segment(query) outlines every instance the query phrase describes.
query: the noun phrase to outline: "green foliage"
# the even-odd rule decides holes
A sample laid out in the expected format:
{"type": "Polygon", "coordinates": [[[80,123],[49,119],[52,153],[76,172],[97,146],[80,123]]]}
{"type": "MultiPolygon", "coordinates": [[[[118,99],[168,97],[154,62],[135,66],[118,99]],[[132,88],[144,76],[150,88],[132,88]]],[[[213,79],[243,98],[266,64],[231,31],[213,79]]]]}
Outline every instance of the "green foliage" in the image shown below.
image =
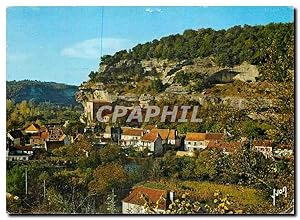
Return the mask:
{"type": "Polygon", "coordinates": [[[184,71],[180,71],[178,72],[177,72],[174,78],[175,82],[176,82],[182,85],[183,86],[184,86],[188,85],[189,81],[189,75],[183,72],[184,71]]]}
{"type": "Polygon", "coordinates": [[[112,188],[122,188],[122,185],[126,184],[127,180],[127,175],[125,171],[121,165],[116,163],[111,163],[106,165],[98,166],[96,169],[93,173],[93,180],[87,185],[89,185],[89,189],[91,193],[103,193],[112,188]]]}
{"type": "Polygon", "coordinates": [[[6,191],[14,195],[20,195],[24,193],[25,193],[25,167],[16,165],[17,166],[15,166],[7,172],[6,179],[6,191]]]}
{"type": "Polygon", "coordinates": [[[216,191],[214,194],[215,199],[214,197],[213,205],[211,206],[207,204],[205,207],[206,208],[208,213],[213,214],[242,214],[243,212],[243,210],[236,210],[232,207],[233,203],[230,199],[230,197],[231,196],[227,195],[223,197],[221,192],[220,191],[216,191]]]}
{"type": "MultiPolygon", "coordinates": [[[[184,193],[170,203],[166,211],[164,214],[196,214],[200,212],[200,203],[189,198],[189,195],[186,193],[184,193]]],[[[161,197],[158,201],[154,202],[152,202],[144,195],[142,195],[143,200],[145,201],[144,206],[146,213],[151,214],[158,214],[160,213],[159,208],[159,204],[160,204],[162,200],[166,200],[166,198],[161,197]]]]}
{"type": "Polygon", "coordinates": [[[163,91],[164,90],[164,86],[162,82],[158,77],[157,79],[153,80],[151,86],[151,87],[154,91],[158,93],[163,91]]]}
{"type": "MultiPolygon", "coordinates": [[[[65,123],[65,121],[70,121],[69,130],[74,131],[79,127],[84,126],[79,121],[80,116],[82,111],[82,107],[78,105],[76,106],[62,106],[54,104],[48,103],[41,103],[37,104],[31,100],[27,101],[25,100],[19,103],[15,103],[9,99],[7,101],[7,128],[8,130],[16,128],[22,128],[27,126],[32,122],[43,124],[55,122],[53,123],[65,123]],[[75,127],[70,128],[71,124],[75,127]]],[[[74,135],[74,133],[71,134],[74,135]]]]}
{"type": "Polygon", "coordinates": [[[7,99],[12,99],[18,103],[24,100],[28,101],[32,100],[36,103],[46,102],[50,102],[55,104],[66,105],[75,105],[76,103],[75,98],[75,94],[77,90],[77,86],[63,84],[59,83],[49,82],[45,82],[29,80],[15,81],[6,81],[6,89],[7,99]]]}
{"type": "Polygon", "coordinates": [[[218,157],[222,157],[222,156],[219,152],[210,150],[207,150],[200,152],[198,158],[196,159],[195,166],[195,173],[200,179],[205,180],[211,180],[215,178],[216,178],[217,172],[217,162],[218,157]]]}
{"type": "Polygon", "coordinates": [[[149,182],[142,184],[146,187],[159,189],[166,190],[172,190],[176,192],[182,192],[189,193],[190,197],[191,197],[200,202],[205,202],[210,205],[213,205],[212,201],[216,198],[215,197],[212,192],[219,192],[223,195],[229,195],[238,205],[235,206],[236,209],[238,207],[247,210],[252,209],[252,207],[256,207],[265,206],[267,203],[267,201],[263,194],[263,191],[253,188],[239,185],[231,184],[222,184],[213,182],[201,181],[170,181],[169,179],[165,179],[158,182],[149,182]]]}
{"type": "MultiPolygon", "coordinates": [[[[294,45],[294,23],[279,23],[277,24],[271,23],[267,25],[248,26],[250,25],[239,26],[235,26],[225,30],[214,30],[210,28],[195,30],[187,30],[182,34],[171,35],[163,38],[142,44],[137,45],[129,51],[123,50],[118,52],[112,56],[106,55],[101,58],[100,66],[104,65],[108,65],[112,66],[122,60],[132,60],[135,64],[128,70],[126,66],[118,69],[114,68],[114,75],[115,71],[141,74],[143,71],[133,71],[136,65],[140,65],[139,60],[154,58],[176,60],[186,60],[195,58],[214,57],[216,62],[220,65],[225,66],[231,66],[239,64],[245,61],[249,61],[252,64],[263,66],[266,61],[270,58],[274,60],[275,67],[270,69],[279,70],[276,74],[281,78],[283,72],[292,67],[293,59],[286,59],[281,56],[292,50],[289,45],[294,45]],[[276,48],[275,56],[269,55],[268,48],[276,48]],[[275,61],[278,57],[279,62],[275,61]]],[[[179,76],[179,82],[185,84],[187,83],[185,79],[179,76]]],[[[101,79],[104,80],[112,73],[107,72],[109,75],[103,75],[101,79]]],[[[202,86],[203,82],[198,82],[198,87],[202,86]]]]}

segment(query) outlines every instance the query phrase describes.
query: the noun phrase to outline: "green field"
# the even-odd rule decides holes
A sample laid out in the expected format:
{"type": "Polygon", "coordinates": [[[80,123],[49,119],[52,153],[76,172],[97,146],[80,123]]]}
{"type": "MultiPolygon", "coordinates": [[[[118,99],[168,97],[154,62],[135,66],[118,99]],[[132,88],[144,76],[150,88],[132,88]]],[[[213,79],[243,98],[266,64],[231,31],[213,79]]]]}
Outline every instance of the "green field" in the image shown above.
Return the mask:
{"type": "Polygon", "coordinates": [[[214,192],[219,191],[225,196],[229,195],[232,201],[234,201],[237,207],[246,210],[252,210],[260,207],[269,206],[271,202],[266,200],[262,191],[256,189],[243,186],[233,185],[232,184],[228,185],[220,184],[218,183],[194,181],[182,181],[176,182],[164,180],[157,182],[151,182],[141,183],[140,185],[151,188],[170,190],[173,190],[179,193],[182,192],[187,192],[194,198],[201,202],[206,202],[208,203],[214,199],[214,192]]]}

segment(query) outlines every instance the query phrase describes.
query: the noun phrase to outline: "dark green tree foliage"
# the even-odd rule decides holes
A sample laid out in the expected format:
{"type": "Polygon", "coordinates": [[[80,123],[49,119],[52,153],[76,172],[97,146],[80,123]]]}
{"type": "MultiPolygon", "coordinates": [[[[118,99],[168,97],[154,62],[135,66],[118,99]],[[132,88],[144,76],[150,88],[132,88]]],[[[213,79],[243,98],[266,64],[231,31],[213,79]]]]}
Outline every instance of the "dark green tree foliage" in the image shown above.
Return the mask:
{"type": "Polygon", "coordinates": [[[164,86],[162,82],[158,77],[157,79],[153,80],[152,83],[152,89],[156,92],[162,92],[164,90],[164,86]]]}
{"type": "Polygon", "coordinates": [[[198,57],[202,57],[213,56],[220,65],[227,66],[231,66],[242,63],[244,61],[249,61],[253,64],[260,64],[266,62],[267,57],[265,50],[274,42],[280,50],[280,53],[284,53],[288,42],[293,40],[292,36],[294,35],[294,23],[282,23],[276,24],[272,23],[264,26],[259,25],[255,26],[243,25],[245,26],[235,26],[226,30],[219,30],[217,31],[210,28],[194,30],[187,30],[180,34],[172,35],[156,40],[142,44],[137,45],[129,51],[124,50],[118,52],[112,56],[107,55],[102,57],[100,65],[111,65],[125,59],[139,60],[152,58],[171,59],[176,59],[180,60],[185,59],[190,59],[198,57]]]}

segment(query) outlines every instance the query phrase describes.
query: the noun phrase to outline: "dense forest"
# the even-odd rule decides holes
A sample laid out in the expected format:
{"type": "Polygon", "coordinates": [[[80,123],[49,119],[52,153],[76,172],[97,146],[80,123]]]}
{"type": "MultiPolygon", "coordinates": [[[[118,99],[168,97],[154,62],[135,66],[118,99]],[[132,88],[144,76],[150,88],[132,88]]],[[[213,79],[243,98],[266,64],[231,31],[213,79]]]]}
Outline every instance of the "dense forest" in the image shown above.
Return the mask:
{"type": "Polygon", "coordinates": [[[176,59],[180,60],[185,59],[190,59],[198,57],[204,57],[213,56],[220,65],[230,66],[242,63],[244,61],[249,61],[253,64],[259,64],[265,61],[267,55],[264,51],[274,43],[278,45],[282,52],[286,52],[286,46],[293,37],[294,33],[294,23],[276,24],[271,23],[271,24],[264,26],[251,26],[247,25],[241,26],[235,26],[226,30],[219,30],[217,31],[210,28],[195,30],[187,30],[180,34],[172,35],[143,44],[139,44],[128,51],[124,50],[117,52],[114,56],[107,55],[102,57],[100,65],[102,64],[106,64],[110,65],[124,59],[134,59],[139,60],[153,58],[172,59],[176,59]]]}
{"type": "Polygon", "coordinates": [[[7,99],[12,99],[17,103],[27,99],[27,101],[31,100],[37,103],[45,102],[49,102],[57,104],[64,105],[76,104],[75,98],[75,94],[77,89],[77,86],[63,84],[61,83],[49,82],[45,82],[29,80],[15,81],[6,81],[6,87],[7,99]]]}
{"type": "MultiPolygon", "coordinates": [[[[282,54],[286,53],[288,49],[288,45],[293,45],[294,41],[294,23],[280,23],[276,24],[272,23],[267,25],[263,25],[251,26],[247,25],[241,26],[235,26],[226,30],[214,30],[210,28],[195,30],[186,30],[181,34],[172,35],[163,37],[159,40],[156,39],[151,42],[137,45],[129,50],[123,50],[118,52],[113,55],[106,55],[101,58],[100,65],[112,65],[122,60],[132,60],[139,61],[145,59],[155,58],[175,60],[185,60],[199,57],[202,58],[212,56],[220,66],[231,66],[240,64],[244,61],[248,61],[252,64],[259,65],[263,65],[269,57],[268,49],[274,45],[278,48],[277,54],[282,54]]],[[[293,61],[287,61],[286,65],[289,67],[293,66],[293,61]]],[[[141,67],[137,65],[134,71],[142,71],[141,67]]]]}

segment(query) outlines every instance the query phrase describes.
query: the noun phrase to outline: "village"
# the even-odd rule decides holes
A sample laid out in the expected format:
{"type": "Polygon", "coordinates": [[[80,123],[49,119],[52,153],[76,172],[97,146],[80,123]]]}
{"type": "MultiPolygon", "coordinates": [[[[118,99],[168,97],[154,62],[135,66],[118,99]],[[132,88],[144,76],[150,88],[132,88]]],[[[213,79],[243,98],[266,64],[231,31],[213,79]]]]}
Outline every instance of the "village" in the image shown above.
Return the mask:
{"type": "Polygon", "coordinates": [[[6,8],[7,27],[6,112],[6,214],[85,214],[170,214],[174,215],[267,214],[295,214],[296,171],[295,166],[296,147],[295,140],[295,77],[294,66],[295,8],[282,6],[270,7],[181,7],[157,6],[125,7],[98,6],[92,7],[17,7],[12,5],[6,8]]]}
{"type": "MultiPolygon", "coordinates": [[[[125,149],[132,148],[136,151],[149,151],[148,156],[161,156],[168,150],[176,151],[177,156],[196,156],[196,153],[208,149],[220,149],[226,154],[232,154],[237,150],[241,148],[245,142],[250,141],[245,138],[239,141],[226,141],[226,132],[222,133],[214,133],[208,132],[204,133],[188,132],[182,136],[182,133],[179,137],[177,129],[161,129],[154,125],[148,125],[143,128],[121,127],[116,127],[106,126],[104,133],[93,133],[94,147],[103,147],[110,143],[115,143],[125,149]]],[[[33,123],[23,130],[13,130],[7,132],[7,146],[6,148],[8,161],[19,161],[35,159],[40,152],[50,152],[54,149],[76,142],[85,135],[91,136],[89,129],[85,132],[79,133],[74,136],[68,136],[63,133],[62,125],[47,125],[43,126],[33,123]]],[[[293,152],[289,146],[279,145],[276,146],[271,140],[251,140],[251,150],[260,152],[267,158],[292,156],[293,152]]]]}
{"type": "MultiPolygon", "coordinates": [[[[101,149],[110,144],[115,144],[119,146],[127,152],[133,151],[140,152],[138,155],[145,157],[153,157],[158,158],[163,156],[166,152],[171,151],[175,153],[177,157],[187,157],[196,158],[199,152],[210,150],[219,150],[224,156],[234,154],[245,146],[245,143],[250,142],[251,150],[262,153],[264,157],[269,159],[288,158],[294,153],[289,147],[276,145],[271,140],[248,140],[245,138],[239,141],[232,141],[228,140],[228,133],[215,133],[207,132],[203,133],[189,132],[180,135],[176,129],[165,129],[157,128],[157,125],[148,125],[142,128],[124,127],[117,127],[106,125],[104,132],[101,133],[92,131],[88,128],[78,132],[72,136],[64,134],[63,129],[65,125],[55,124],[40,125],[33,123],[23,130],[19,129],[7,132],[7,140],[6,155],[7,161],[18,163],[35,160],[42,160],[46,157],[51,157],[53,150],[78,142],[83,138],[88,138],[92,140],[92,144],[95,149],[101,149]]],[[[132,190],[128,196],[122,200],[122,214],[145,213],[144,202],[140,196],[145,194],[149,197],[150,201],[157,202],[162,195],[169,200],[163,200],[159,206],[159,212],[164,213],[175,196],[174,191],[163,190],[137,185],[132,190]]],[[[126,153],[126,157],[132,157],[133,154],[126,153]]],[[[86,152],[86,158],[90,154],[86,152]]]]}

